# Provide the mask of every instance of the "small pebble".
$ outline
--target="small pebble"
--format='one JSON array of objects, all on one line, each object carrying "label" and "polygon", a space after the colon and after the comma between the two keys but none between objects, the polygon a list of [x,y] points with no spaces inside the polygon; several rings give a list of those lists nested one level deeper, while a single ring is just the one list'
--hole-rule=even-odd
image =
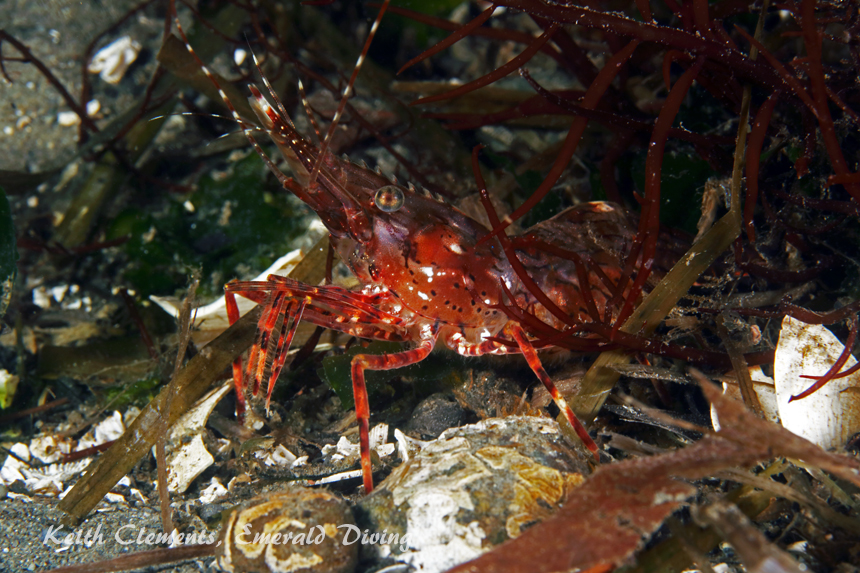
[{"label": "small pebble", "polygon": [[60,126],[68,127],[76,125],[80,122],[80,118],[76,112],[72,111],[64,111],[57,114],[57,121]]}]

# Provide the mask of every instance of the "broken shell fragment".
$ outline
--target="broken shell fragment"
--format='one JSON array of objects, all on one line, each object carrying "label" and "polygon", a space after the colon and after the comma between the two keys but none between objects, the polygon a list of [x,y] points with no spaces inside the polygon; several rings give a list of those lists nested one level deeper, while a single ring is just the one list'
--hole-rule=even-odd
[{"label": "broken shell fragment", "polygon": [[356,527],[352,513],[346,502],[327,491],[293,487],[282,492],[260,496],[242,504],[233,511],[224,525],[220,544],[221,554],[216,563],[221,569],[230,573],[250,572],[297,573],[348,573],[356,567],[359,544],[347,542],[346,535],[355,536]]},{"label": "broken shell fragment", "polygon": [[[195,308],[193,312],[194,322],[194,332],[192,336],[195,343],[202,346],[209,342],[230,326],[227,314],[225,298],[221,296],[209,304]],[[267,269],[254,278],[253,281],[265,281],[270,274],[288,276],[295,268],[305,255],[302,250],[294,250],[279,258]],[[177,299],[152,295],[149,298],[166,312],[175,318],[179,317],[182,302]],[[255,302],[238,296],[236,301],[239,309],[240,317],[244,315],[256,306]]]},{"label": "broken shell fragment", "polygon": [[489,419],[473,425],[448,430],[399,467],[369,496],[359,504],[361,525],[376,533],[379,542],[362,546],[380,558],[389,558],[406,563],[423,572],[440,572],[473,558],[504,541],[516,537],[529,526],[546,518],[557,509],[570,490],[580,484],[590,470],[585,457],[566,444],[558,426],[553,420],[533,417],[510,417],[503,419]]},{"label": "broken shell fragment", "polygon": [[122,79],[128,69],[136,59],[141,49],[141,45],[127,36],[123,36],[100,50],[94,55],[87,69],[91,73],[98,73],[105,82],[112,84],[118,84]]},{"label": "broken shell fragment", "polygon": [[[202,433],[210,414],[217,404],[232,388],[232,383],[227,383],[209,392],[176,422],[169,432],[167,456],[168,472],[168,491],[182,493],[204,471],[214,463],[214,458],[207,450],[202,437]],[[156,449],[154,445],[152,451],[156,457]]]}]

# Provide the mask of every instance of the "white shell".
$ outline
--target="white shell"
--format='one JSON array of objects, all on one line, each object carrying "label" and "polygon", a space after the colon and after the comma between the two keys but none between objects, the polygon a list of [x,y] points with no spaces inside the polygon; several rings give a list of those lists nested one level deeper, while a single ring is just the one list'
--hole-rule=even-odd
[{"label": "white shell", "polygon": [[[221,398],[229,392],[232,387],[232,382],[228,382],[210,392],[199,401],[171,428],[168,441],[174,448],[168,447],[167,460],[169,471],[168,489],[172,492],[184,492],[193,480],[214,463],[214,458],[206,449],[202,439],[202,431],[210,414]],[[152,451],[155,456],[155,445]]]},{"label": "white shell", "polygon": [[[198,307],[193,311],[194,321],[194,340],[199,346],[207,342],[219,334],[229,326],[229,321],[227,316],[225,298],[221,296],[213,302],[207,305]],[[258,281],[265,281],[270,273],[286,277],[302,259],[304,255],[301,250],[294,250],[276,260],[272,265],[253,280]],[[161,297],[153,295],[149,298],[166,312],[175,318],[179,317],[182,302],[172,297]],[[244,315],[257,305],[254,302],[243,297],[237,297],[236,300],[240,315]]]},{"label": "white shell", "polygon": [[130,66],[136,59],[141,49],[141,45],[128,36],[124,36],[98,51],[92,59],[87,69],[91,73],[98,73],[105,82],[112,84],[118,84]]},{"label": "white shell", "polygon": [[[825,448],[842,447],[850,436],[860,431],[860,376],[857,372],[851,376],[832,380],[812,395],[789,403],[791,396],[799,394],[811,386],[815,380],[800,376],[823,376],[842,353],[844,346],[829,330],[819,325],[811,325],[787,316],[783,320],[775,357],[774,378],[780,418],[785,428]],[[852,356],[841,369],[846,370],[857,362]]]}]

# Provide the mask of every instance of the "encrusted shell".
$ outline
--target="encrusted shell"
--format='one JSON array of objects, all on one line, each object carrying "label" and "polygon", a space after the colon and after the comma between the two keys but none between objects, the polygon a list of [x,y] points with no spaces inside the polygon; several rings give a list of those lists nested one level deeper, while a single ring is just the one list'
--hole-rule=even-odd
[{"label": "encrusted shell", "polygon": [[344,537],[355,522],[351,510],[343,500],[328,491],[294,487],[285,491],[260,496],[244,503],[234,509],[223,528],[220,547],[221,553],[216,564],[223,570],[232,573],[266,572],[283,573],[349,573],[357,564],[358,544],[345,542]]},{"label": "encrusted shell", "polygon": [[377,556],[407,563],[423,572],[441,572],[476,557],[499,543],[518,536],[523,529],[546,518],[557,509],[570,490],[581,483],[590,470],[586,459],[566,444],[557,424],[551,419],[528,417],[509,417],[504,419],[489,419],[473,425],[448,430],[395,470],[374,492],[359,503],[361,527],[378,534],[379,543],[370,542],[362,551],[375,551]]}]

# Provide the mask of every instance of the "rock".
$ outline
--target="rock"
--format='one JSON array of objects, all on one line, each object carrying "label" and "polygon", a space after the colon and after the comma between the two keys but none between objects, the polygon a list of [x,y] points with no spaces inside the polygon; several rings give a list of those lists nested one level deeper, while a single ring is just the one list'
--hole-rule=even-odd
[{"label": "rock", "polygon": [[466,413],[451,393],[438,393],[430,396],[416,406],[406,427],[406,431],[414,437],[424,440],[436,438],[446,429],[459,426],[463,421]]},{"label": "rock", "polygon": [[566,444],[557,424],[552,419],[531,417],[510,417],[503,419],[489,419],[476,424],[449,430],[391,473],[372,494],[360,502],[356,509],[361,527],[379,534],[361,548],[371,555],[407,563],[425,573],[440,572],[473,558],[494,546],[519,535],[525,528],[546,518],[555,511],[571,489],[579,485],[590,471],[586,456]]}]

